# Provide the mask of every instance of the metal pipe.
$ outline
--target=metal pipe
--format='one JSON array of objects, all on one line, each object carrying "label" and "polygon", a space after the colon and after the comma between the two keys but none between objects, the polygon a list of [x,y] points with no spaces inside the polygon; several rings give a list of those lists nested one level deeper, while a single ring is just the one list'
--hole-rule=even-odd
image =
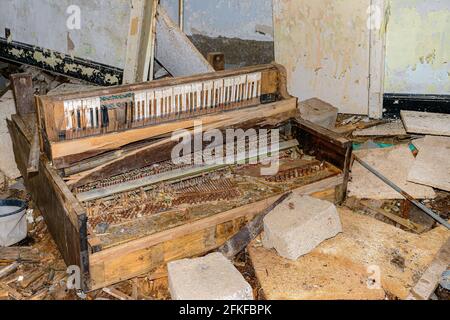
[{"label": "metal pipe", "polygon": [[358,162],[365,168],[371,172],[375,175],[385,183],[398,192],[409,201],[435,220],[444,226],[448,229],[450,229],[450,224],[433,211],[415,199],[410,195],[404,191],[399,187],[385,177],[374,168],[372,167],[357,156],[353,155],[354,159]]},{"label": "metal pipe", "polygon": [[179,0],[179,27],[181,31],[184,31],[184,0]]}]

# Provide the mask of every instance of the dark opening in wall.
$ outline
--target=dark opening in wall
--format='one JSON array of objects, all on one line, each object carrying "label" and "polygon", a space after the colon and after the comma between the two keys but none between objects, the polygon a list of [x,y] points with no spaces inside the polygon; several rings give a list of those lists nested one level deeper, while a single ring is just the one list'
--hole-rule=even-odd
[{"label": "dark opening in wall", "polygon": [[270,63],[274,61],[274,45],[273,41],[242,40],[243,39],[221,37],[215,38],[197,34],[189,36],[190,39],[200,52],[206,57],[209,52],[221,52],[225,54],[225,58],[226,68],[231,68],[262,64]]}]

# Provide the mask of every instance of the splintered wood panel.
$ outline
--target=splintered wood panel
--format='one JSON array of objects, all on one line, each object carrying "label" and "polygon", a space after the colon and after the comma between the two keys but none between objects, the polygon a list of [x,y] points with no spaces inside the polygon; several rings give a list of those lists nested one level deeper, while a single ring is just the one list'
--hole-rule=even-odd
[{"label": "splintered wood panel", "polygon": [[420,141],[419,153],[412,167],[409,172],[408,181],[425,185],[450,192],[450,137],[427,136],[423,141]]},{"label": "splintered wood panel", "polygon": [[446,114],[429,113],[423,112],[405,111],[401,111],[401,116],[405,126],[407,133],[426,134],[435,135],[450,136],[450,115]]},{"label": "splintered wood panel", "polygon": [[361,114],[368,115],[369,92],[370,32],[368,28],[369,16],[367,12],[371,4],[371,0],[324,0],[320,1],[300,0],[274,0],[275,57],[277,62],[285,66],[287,70],[288,89],[291,94],[302,100],[317,97],[337,107],[341,113]]},{"label": "splintered wood panel", "polygon": [[[407,181],[408,174],[414,163],[415,159],[407,144],[390,148],[355,151],[357,155],[383,175],[412,196],[417,199],[425,199],[434,198],[436,195],[432,188],[413,183]],[[375,199],[379,200],[390,199],[404,199],[404,197],[383,182],[359,163],[355,162],[352,169],[351,180],[348,185],[349,197],[353,196],[362,199]]]},{"label": "splintered wood panel", "polygon": [[15,158],[19,169],[23,174],[25,184],[32,195],[33,199],[42,213],[49,230],[59,249],[66,264],[79,266],[83,269],[82,251],[88,248],[82,248],[83,239],[81,237],[79,221],[85,213],[84,209],[80,207],[69,190],[65,188],[64,194],[57,182],[58,178],[62,182],[55,172],[48,165],[46,161],[40,161],[38,174],[28,176],[26,170],[30,148],[30,144],[31,136],[20,117],[13,115],[13,121],[7,123],[13,140]]},{"label": "splintered wood panel", "polygon": [[[334,238],[324,242],[310,253],[300,258],[296,261],[292,261],[279,257],[275,250],[266,250],[258,240],[249,245],[248,250],[259,281],[266,297],[271,300],[282,299],[317,300],[364,299],[384,299],[385,293],[389,293],[400,299],[405,299],[418,280],[432,262],[442,247],[449,238],[449,232],[442,226],[422,235],[417,235],[403,231],[397,228],[366,216],[342,209],[340,214],[344,232]],[[367,285],[374,269],[380,269],[381,289],[369,289]]]}]

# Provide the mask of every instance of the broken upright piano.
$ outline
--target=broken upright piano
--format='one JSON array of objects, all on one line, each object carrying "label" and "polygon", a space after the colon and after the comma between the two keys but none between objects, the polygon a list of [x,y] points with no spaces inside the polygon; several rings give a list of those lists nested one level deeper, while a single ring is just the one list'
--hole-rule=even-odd
[{"label": "broken upright piano", "polygon": [[[42,213],[50,231],[67,265],[78,265],[83,273],[83,290],[95,290],[149,272],[173,260],[201,255],[218,248],[237,233],[242,227],[289,191],[296,190],[309,194],[326,190],[339,202],[345,197],[351,153],[351,143],[336,134],[300,118],[297,108],[297,99],[290,96],[286,89],[286,73],[281,65],[270,64],[195,76],[54,95],[36,97],[37,114],[16,114],[8,124],[13,140],[16,160],[35,203]],[[172,162],[171,153],[176,143],[170,136],[179,129],[192,130],[200,120],[203,130],[250,129],[280,130],[279,157],[279,171],[270,177],[261,175],[262,164],[249,163],[249,158],[262,155],[246,150],[236,152],[237,163],[201,165],[190,163],[177,164]],[[38,137],[41,151],[38,172],[27,174],[27,165],[34,138]]]}]

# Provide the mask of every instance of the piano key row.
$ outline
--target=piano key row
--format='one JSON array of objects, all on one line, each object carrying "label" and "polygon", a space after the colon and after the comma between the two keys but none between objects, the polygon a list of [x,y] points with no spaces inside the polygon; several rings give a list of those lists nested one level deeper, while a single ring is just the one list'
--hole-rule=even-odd
[{"label": "piano key row", "polygon": [[[138,92],[134,93],[134,103],[126,103],[127,113],[127,121],[137,122],[152,119],[165,118],[169,116],[189,113],[190,114],[201,110],[210,109],[214,109],[226,105],[258,98],[261,96],[261,73],[250,74],[222,79],[172,87]],[[96,98],[65,101],[64,108],[66,123],[66,131],[90,128],[99,128],[109,125],[108,112],[102,105],[99,97]]]},{"label": "piano key row", "polygon": [[76,100],[64,101],[64,108],[66,123],[66,130],[88,128],[97,128],[101,126],[101,107],[100,98],[94,98],[90,99]]},{"label": "piano key row", "polygon": [[139,121],[156,118],[166,117],[183,113],[194,113],[201,110],[216,108],[225,105],[249,100],[260,97],[261,93],[261,73],[251,74],[200,83],[196,83],[182,86],[157,90],[139,92],[135,94],[135,104],[134,121]]}]

